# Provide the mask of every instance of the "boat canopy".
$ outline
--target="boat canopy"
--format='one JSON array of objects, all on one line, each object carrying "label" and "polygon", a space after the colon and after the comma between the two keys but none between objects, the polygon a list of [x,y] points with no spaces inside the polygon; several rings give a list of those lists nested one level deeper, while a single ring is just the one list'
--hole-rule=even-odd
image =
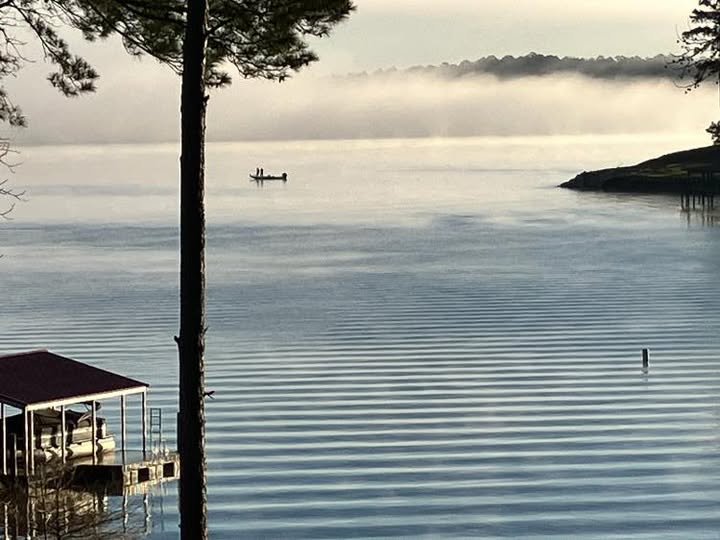
[{"label": "boat canopy", "polygon": [[46,350],[31,351],[0,356],[0,402],[13,407],[30,411],[94,401],[146,392],[149,385],[144,383],[55,354]]}]

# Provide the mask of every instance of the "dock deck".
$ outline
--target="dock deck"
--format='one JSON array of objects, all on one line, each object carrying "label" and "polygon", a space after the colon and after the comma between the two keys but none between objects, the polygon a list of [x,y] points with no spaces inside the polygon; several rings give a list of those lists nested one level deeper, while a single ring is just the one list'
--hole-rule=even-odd
[{"label": "dock deck", "polygon": [[[137,487],[145,484],[149,485],[178,478],[180,471],[179,455],[175,452],[165,452],[158,454],[145,454],[141,451],[128,451],[103,454],[94,465],[91,458],[70,460],[63,467],[69,470],[72,486],[102,486],[107,489],[108,494],[120,495],[129,491],[135,491]],[[23,469],[19,468],[16,475],[0,475],[0,487],[21,484],[30,484],[46,482],[50,473],[42,466],[38,466],[28,478]]]}]

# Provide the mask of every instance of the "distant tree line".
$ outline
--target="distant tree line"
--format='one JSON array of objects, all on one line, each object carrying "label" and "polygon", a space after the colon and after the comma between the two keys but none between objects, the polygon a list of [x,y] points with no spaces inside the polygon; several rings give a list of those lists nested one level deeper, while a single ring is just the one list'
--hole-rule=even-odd
[{"label": "distant tree line", "polygon": [[[426,74],[450,79],[481,75],[490,75],[502,79],[508,79],[532,76],[543,76],[563,74],[575,74],[591,78],[611,80],[618,79],[677,79],[682,75],[678,69],[674,69],[672,55],[657,55],[649,58],[620,56],[610,57],[582,58],[531,53],[524,56],[505,56],[501,58],[489,56],[473,61],[466,60],[458,64],[444,63],[440,65],[416,66],[402,70],[395,68],[375,71],[371,75],[406,74]],[[351,74],[351,77],[365,77],[367,73]]]}]

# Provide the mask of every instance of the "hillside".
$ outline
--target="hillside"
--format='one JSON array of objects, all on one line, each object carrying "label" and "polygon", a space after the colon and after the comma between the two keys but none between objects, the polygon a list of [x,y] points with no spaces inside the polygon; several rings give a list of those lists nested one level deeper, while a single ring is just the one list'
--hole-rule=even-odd
[{"label": "hillside", "polygon": [[[558,187],[581,190],[657,193],[679,193],[688,191],[693,183],[700,178],[700,171],[712,170],[720,172],[720,146],[711,146],[676,152],[643,162],[633,166],[612,168],[581,173]],[[720,187],[720,174],[718,174],[718,184]]]}]

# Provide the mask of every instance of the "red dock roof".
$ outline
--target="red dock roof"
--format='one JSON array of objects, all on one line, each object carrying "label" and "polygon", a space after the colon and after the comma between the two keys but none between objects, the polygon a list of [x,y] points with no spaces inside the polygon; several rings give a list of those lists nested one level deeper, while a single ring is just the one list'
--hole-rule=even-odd
[{"label": "red dock roof", "polygon": [[113,397],[146,391],[147,384],[58,355],[45,350],[39,350],[0,356],[0,402],[19,408],[41,408],[36,406],[57,406]]}]

